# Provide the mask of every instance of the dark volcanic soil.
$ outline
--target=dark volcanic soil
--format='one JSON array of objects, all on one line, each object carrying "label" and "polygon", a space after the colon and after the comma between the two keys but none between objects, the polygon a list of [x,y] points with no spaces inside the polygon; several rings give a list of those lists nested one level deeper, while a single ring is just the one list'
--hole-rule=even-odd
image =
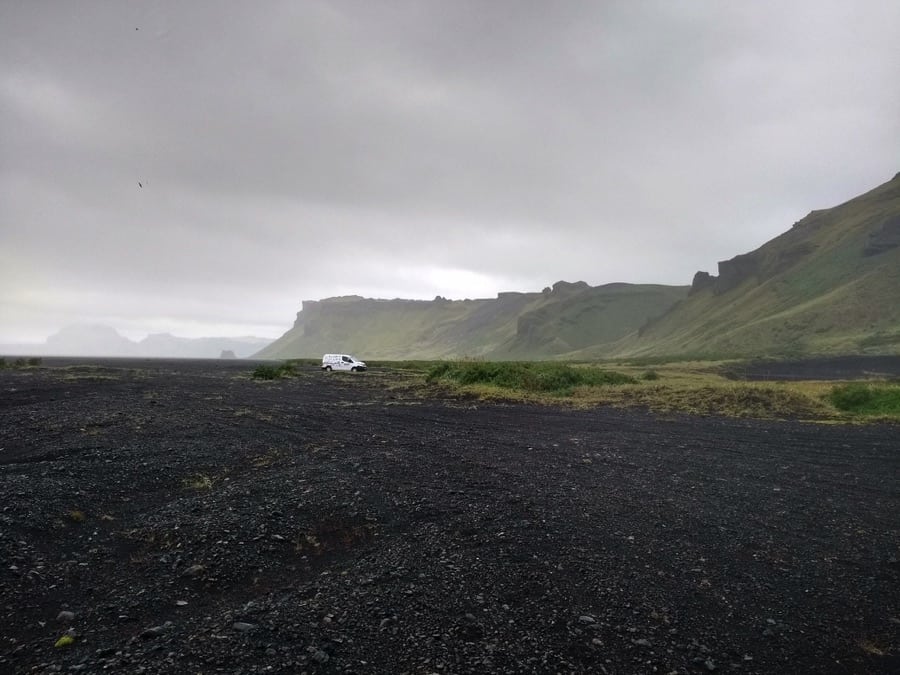
[{"label": "dark volcanic soil", "polygon": [[847,380],[872,378],[889,379],[900,379],[900,355],[886,355],[882,356],[849,356],[817,357],[789,360],[753,360],[724,368],[724,374],[736,379],[759,380]]},{"label": "dark volcanic soil", "polygon": [[[229,673],[520,673],[577,672],[604,673],[884,673],[900,671],[900,430],[895,426],[839,426],[654,415],[606,408],[582,411],[525,405],[489,405],[388,387],[398,376],[378,371],[357,375],[308,371],[293,379],[262,383],[247,377],[254,365],[240,362],[106,362],[101,368],[46,363],[42,368],[0,371],[0,672]],[[73,644],[53,646],[69,630]]]}]

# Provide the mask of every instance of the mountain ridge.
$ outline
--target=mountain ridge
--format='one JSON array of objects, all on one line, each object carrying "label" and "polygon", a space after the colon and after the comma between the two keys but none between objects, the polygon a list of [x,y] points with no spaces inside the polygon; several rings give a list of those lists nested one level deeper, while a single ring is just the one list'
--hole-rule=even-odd
[{"label": "mountain ridge", "polygon": [[695,356],[705,358],[817,355],[864,353],[900,354],[900,172],[889,181],[831,208],[812,210],[788,229],[756,249],[719,262],[716,276],[699,270],[689,286],[611,283],[593,287],[585,282],[558,282],[540,292],[505,291],[495,298],[448,300],[439,296],[433,300],[373,299],[357,295],[304,301],[292,328],[256,355],[262,358],[315,357],[324,352],[347,351],[371,359],[484,358],[497,359],[591,359]]},{"label": "mountain ridge", "polygon": [[504,291],[493,298],[451,300],[438,296],[433,300],[377,299],[348,296],[303,302],[293,327],[280,338],[257,354],[261,358],[313,357],[325,352],[351,352],[373,359],[492,358],[549,358],[573,349],[571,331],[566,331],[566,322],[579,324],[586,333],[605,339],[618,339],[687,294],[688,286],[645,285],[617,283],[593,287],[585,282],[559,281],[539,292]]}]

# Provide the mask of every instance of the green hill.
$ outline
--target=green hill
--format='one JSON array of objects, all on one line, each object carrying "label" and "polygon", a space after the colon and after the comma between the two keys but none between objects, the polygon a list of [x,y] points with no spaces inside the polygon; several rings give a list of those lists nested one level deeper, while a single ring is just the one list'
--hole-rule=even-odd
[{"label": "green hill", "polygon": [[500,293],[497,298],[453,301],[438,297],[432,301],[371,299],[351,296],[304,302],[292,329],[257,355],[263,358],[316,357],[325,352],[350,352],[369,359],[428,359],[474,357],[496,359],[687,357],[705,358],[900,353],[900,173],[886,184],[836,207],[810,213],[788,231],[751,252],[719,263],[717,276],[698,271],[691,286],[612,284],[594,287],[582,282],[559,282],[539,293]]},{"label": "green hill", "polygon": [[890,181],[869,192],[833,208],[811,212],[788,231],[754,251],[720,263],[717,277],[700,271],[695,275],[689,297],[612,348],[604,346],[580,350],[580,356],[660,356],[664,355],[731,356],[771,356],[852,353],[900,353],[900,173]]},{"label": "green hill", "polygon": [[516,334],[497,347],[495,353],[503,357],[524,359],[557,356],[588,347],[601,352],[625,336],[637,330],[649,320],[662,315],[678,302],[686,297],[687,286],[639,285],[615,283],[597,287],[562,298],[558,302],[547,303],[522,313],[518,319]]},{"label": "green hill", "polygon": [[583,282],[571,283],[561,281],[538,293],[503,292],[493,299],[449,300],[438,297],[431,301],[395,299],[385,300],[349,296],[304,302],[293,327],[284,335],[259,353],[260,358],[316,357],[328,352],[349,352],[366,359],[429,359],[473,357],[499,359],[534,359],[549,358],[589,345],[615,342],[667,310],[676,302],[687,296],[688,287],[618,284],[592,287]]}]

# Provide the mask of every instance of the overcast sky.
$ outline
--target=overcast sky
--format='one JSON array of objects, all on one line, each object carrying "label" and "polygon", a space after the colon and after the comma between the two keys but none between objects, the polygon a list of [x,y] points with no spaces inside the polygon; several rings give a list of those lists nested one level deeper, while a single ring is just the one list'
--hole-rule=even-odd
[{"label": "overcast sky", "polygon": [[900,167],[900,1],[801,1],[402,1],[168,2],[2,0],[0,4],[0,342],[39,341],[69,323],[104,323],[135,339],[162,330],[185,336],[253,334],[275,338],[290,327],[302,300],[354,293],[374,297],[493,297],[500,290],[538,290],[560,279],[598,284],[616,281],[688,284],[697,269],[715,272],[717,261],[754,249],[814,209],[830,207],[888,180]]}]

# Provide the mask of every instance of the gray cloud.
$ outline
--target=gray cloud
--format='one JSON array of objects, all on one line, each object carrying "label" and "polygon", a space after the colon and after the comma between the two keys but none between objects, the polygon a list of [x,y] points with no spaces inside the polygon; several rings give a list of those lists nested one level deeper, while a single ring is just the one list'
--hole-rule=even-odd
[{"label": "gray cloud", "polygon": [[275,336],[288,327],[301,299],[344,293],[416,297],[488,295],[507,288],[536,289],[560,279],[688,283],[694,271],[764,243],[813,208],[829,207],[894,175],[900,138],[900,63],[895,46],[900,5],[872,2],[725,3],[666,2],[271,2],[259,7],[244,3],[4,3],[0,15],[0,341],[45,335],[67,321],[102,319],[135,332],[164,329],[187,333],[263,331]]}]

